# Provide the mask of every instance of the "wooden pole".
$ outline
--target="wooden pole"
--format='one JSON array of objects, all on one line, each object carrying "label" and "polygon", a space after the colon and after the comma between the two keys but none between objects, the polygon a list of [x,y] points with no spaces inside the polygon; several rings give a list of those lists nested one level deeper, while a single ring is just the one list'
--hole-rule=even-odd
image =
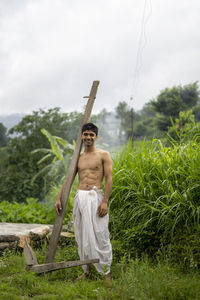
[{"label": "wooden pole", "polygon": [[77,165],[81,149],[82,143],[82,142],[81,138],[82,134],[81,130],[83,125],[89,121],[93,105],[95,100],[98,87],[99,83],[99,81],[94,81],[92,86],[91,89],[89,97],[84,114],[76,143],[76,145],[69,168],[65,183],[65,187],[61,199],[62,209],[59,216],[57,214],[55,221],[47,253],[45,263],[49,263],[53,262],[55,255],[59,237],[61,230],[67,203],[71,188],[72,185],[77,172]]},{"label": "wooden pole", "polygon": [[134,130],[133,132],[134,119],[134,115],[133,108],[131,108],[131,133],[132,145],[133,143],[133,136]]},{"label": "wooden pole", "polygon": [[50,272],[61,269],[74,267],[84,265],[86,265],[94,263],[99,263],[99,259],[92,259],[88,260],[81,261],[81,260],[76,261],[60,262],[56,262],[44,264],[37,265],[39,264],[33,265],[27,265],[27,270],[41,274],[43,273]]}]

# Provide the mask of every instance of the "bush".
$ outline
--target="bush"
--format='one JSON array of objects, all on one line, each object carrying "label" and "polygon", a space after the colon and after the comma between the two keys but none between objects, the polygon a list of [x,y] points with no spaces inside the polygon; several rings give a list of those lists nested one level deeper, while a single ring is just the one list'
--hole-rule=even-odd
[{"label": "bush", "polygon": [[48,203],[38,202],[38,199],[31,198],[27,198],[26,203],[11,203],[7,201],[3,201],[0,205],[0,222],[24,223],[33,223],[50,224],[54,221],[55,217],[54,209],[53,206],[49,207]]}]

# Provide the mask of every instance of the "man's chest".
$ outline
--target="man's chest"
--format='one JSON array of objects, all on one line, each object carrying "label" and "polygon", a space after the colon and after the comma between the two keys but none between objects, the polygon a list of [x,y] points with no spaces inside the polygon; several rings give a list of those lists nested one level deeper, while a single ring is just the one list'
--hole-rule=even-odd
[{"label": "man's chest", "polygon": [[100,155],[94,155],[90,154],[92,155],[81,155],[78,162],[78,170],[81,171],[85,170],[102,171],[103,169],[103,163],[101,158]]}]

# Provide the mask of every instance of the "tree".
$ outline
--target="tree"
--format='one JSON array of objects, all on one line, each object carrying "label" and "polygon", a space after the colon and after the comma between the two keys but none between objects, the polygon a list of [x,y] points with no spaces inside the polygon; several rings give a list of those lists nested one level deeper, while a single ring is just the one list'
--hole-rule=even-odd
[{"label": "tree", "polygon": [[195,119],[191,109],[187,111],[182,111],[179,113],[179,117],[175,119],[175,122],[172,121],[172,126],[168,128],[168,136],[174,140],[179,142],[180,143],[184,142],[185,141],[191,140],[200,136],[200,123],[195,123]]},{"label": "tree", "polygon": [[124,143],[125,142],[130,138],[132,137],[133,133],[133,125],[136,120],[138,120],[138,115],[124,100],[123,102],[119,102],[118,106],[115,108],[116,116],[119,120],[120,118],[120,127],[119,136],[120,144]]},{"label": "tree", "polygon": [[109,112],[104,108],[96,115],[95,116],[95,121],[99,129],[99,137],[97,143],[98,144],[110,144],[112,139],[110,133],[110,129],[111,131],[112,124],[110,124],[109,119],[111,115],[111,112]]},{"label": "tree", "polygon": [[7,129],[6,128],[1,122],[0,125],[0,147],[2,147],[6,146],[7,142],[8,142],[8,138],[6,134]]},{"label": "tree", "polygon": [[146,103],[143,107],[138,113],[138,117],[136,122],[134,122],[134,137],[139,138],[144,138],[144,137],[152,139],[153,137],[158,136],[156,129],[154,120],[156,113],[152,108],[150,104],[148,103]]},{"label": "tree", "polygon": [[200,122],[200,103],[198,104],[197,105],[193,107],[193,113],[195,117],[195,121],[198,122]]},{"label": "tree", "polygon": [[[49,142],[51,146],[51,149],[42,148],[36,149],[31,152],[31,154],[37,154],[38,152],[44,155],[37,163],[38,165],[42,164],[47,161],[48,163],[36,174],[32,180],[33,183],[37,177],[41,177],[47,181],[53,180],[57,183],[59,182],[62,177],[66,174],[68,167],[69,162],[72,156],[75,146],[69,143],[65,140],[60,137],[54,136],[53,136],[46,130],[41,128],[41,132],[45,135]],[[49,160],[51,160],[50,164]]]},{"label": "tree", "polygon": [[[70,132],[72,139],[76,138],[77,133],[71,126],[72,118],[66,113],[61,113],[59,108],[54,108],[46,111],[43,110],[35,111],[30,115],[25,116],[18,124],[10,130],[10,134],[16,135],[10,141],[7,146],[8,155],[2,166],[3,169],[0,175],[0,182],[1,198],[10,201],[24,201],[28,197],[43,199],[45,192],[51,185],[51,181],[46,183],[43,178],[38,178],[32,183],[32,178],[49,162],[47,161],[38,165],[37,162],[42,158],[42,154],[38,152],[37,154],[31,156],[31,151],[40,148],[50,148],[49,143],[45,136],[41,133],[41,129],[44,128],[53,135],[66,139],[68,133]],[[44,189],[45,183],[46,185],[46,189]],[[75,116],[73,119],[75,123]]]},{"label": "tree", "polygon": [[157,113],[156,119],[156,123],[159,129],[159,130],[166,131],[171,124],[170,117],[174,120],[179,116],[179,112],[188,110],[197,105],[200,99],[199,92],[198,84],[199,83],[195,82],[184,86],[175,86],[171,88],[166,88],[159,94],[155,100],[150,101],[150,104]]}]

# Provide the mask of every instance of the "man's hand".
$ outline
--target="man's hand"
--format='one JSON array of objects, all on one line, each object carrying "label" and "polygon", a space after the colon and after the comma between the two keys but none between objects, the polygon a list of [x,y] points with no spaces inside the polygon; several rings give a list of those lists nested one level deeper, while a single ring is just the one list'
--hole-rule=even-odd
[{"label": "man's hand", "polygon": [[108,206],[107,202],[102,202],[98,208],[98,213],[100,217],[104,217],[108,212]]},{"label": "man's hand", "polygon": [[60,211],[62,210],[62,207],[60,199],[57,199],[55,204],[54,207],[57,214],[58,215],[60,215]]}]

